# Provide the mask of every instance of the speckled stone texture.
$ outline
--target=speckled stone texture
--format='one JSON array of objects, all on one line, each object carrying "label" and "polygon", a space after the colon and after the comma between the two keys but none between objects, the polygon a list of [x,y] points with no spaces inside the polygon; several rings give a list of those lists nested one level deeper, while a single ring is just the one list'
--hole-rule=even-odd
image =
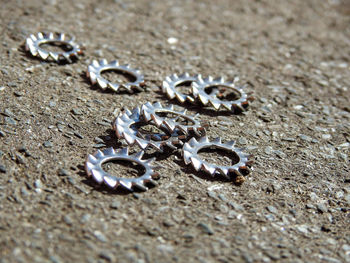
[{"label": "speckled stone texture", "polygon": [[[228,262],[350,262],[350,172],[349,159],[350,137],[350,48],[350,3],[344,0],[308,0],[282,1],[274,0],[162,1],[130,0],[73,1],[1,0],[0,16],[0,262]],[[98,187],[85,176],[84,163],[86,156],[96,150],[124,145],[116,137],[110,123],[123,108],[132,108],[148,101],[170,102],[159,88],[166,75],[183,72],[232,79],[239,75],[238,84],[245,85],[257,98],[243,114],[234,114],[185,104],[190,114],[200,113],[199,118],[209,124],[208,135],[211,139],[220,136],[224,142],[233,140],[256,158],[254,169],[242,185],[236,185],[219,176],[213,178],[184,165],[179,152],[161,154],[147,153],[148,157],[156,156],[160,177],[157,185],[146,192],[131,193]],[[117,94],[91,85],[85,74],[87,67],[93,59],[104,59],[128,63],[145,73],[146,91],[133,94]],[[40,31],[66,32],[76,36],[76,42],[86,45],[85,55],[72,65],[43,62],[24,51],[24,43],[27,36]],[[131,176],[137,174],[137,168],[126,163],[113,163],[105,167],[110,171]],[[227,156],[213,152],[203,152],[203,158],[219,163],[227,162]],[[115,74],[108,73],[110,78],[117,78]]]}]

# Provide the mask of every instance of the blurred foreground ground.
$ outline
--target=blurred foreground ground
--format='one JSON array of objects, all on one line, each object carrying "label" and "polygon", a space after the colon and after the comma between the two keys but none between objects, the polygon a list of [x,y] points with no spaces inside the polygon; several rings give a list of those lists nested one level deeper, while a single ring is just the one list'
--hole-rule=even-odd
[{"label": "blurred foreground ground", "polygon": [[[14,1],[2,0],[0,12],[0,88],[0,262],[275,262],[350,262],[350,174],[349,170],[350,116],[350,76],[349,72],[350,44],[350,2],[330,1],[279,1],[275,0],[247,1],[169,1],[113,1],[109,0],[95,1]],[[133,194],[97,188],[86,178],[83,166],[86,155],[101,147],[120,146],[109,124],[123,107],[132,108],[148,101],[169,102],[157,89],[166,75],[184,72],[232,78],[239,75],[241,84],[247,84],[257,99],[245,114],[235,115],[187,106],[190,113],[201,113],[200,118],[210,123],[208,134],[211,138],[221,136],[224,141],[234,140],[256,158],[254,171],[240,187],[218,177],[210,178],[185,166],[177,154],[157,155],[161,176],[158,186],[146,192]],[[84,76],[87,65],[95,58],[117,59],[142,70],[147,81],[147,91],[131,95],[106,92],[91,86]],[[63,65],[42,62],[24,53],[22,44],[27,36],[38,31],[62,31],[76,35],[77,41],[86,44],[86,55],[75,64]],[[221,155],[207,157],[217,162],[223,161]],[[111,169],[117,171],[121,167],[112,165]]]}]

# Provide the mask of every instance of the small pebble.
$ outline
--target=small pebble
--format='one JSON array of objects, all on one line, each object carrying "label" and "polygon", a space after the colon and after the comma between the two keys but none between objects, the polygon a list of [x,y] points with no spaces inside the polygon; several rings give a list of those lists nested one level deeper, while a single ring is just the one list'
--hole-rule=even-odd
[{"label": "small pebble", "polygon": [[256,261],[250,256],[252,255],[249,255],[249,254],[245,252],[242,256],[242,257],[244,261],[244,262],[248,263],[252,263]]},{"label": "small pebble", "polygon": [[24,196],[28,196],[29,194],[29,193],[26,188],[27,187],[21,187],[21,194]]},{"label": "small pebble", "polygon": [[286,137],[287,138],[282,138],[282,141],[293,142],[295,142],[295,139],[294,138]]},{"label": "small pebble", "polygon": [[20,153],[24,153],[26,157],[28,157],[32,156],[32,155],[25,146],[20,146],[18,149],[18,150]]},{"label": "small pebble", "polygon": [[213,218],[218,221],[222,221],[223,219],[223,217],[218,215]]},{"label": "small pebble", "polygon": [[350,251],[350,245],[346,244],[345,243],[342,247],[343,250],[346,251]]},{"label": "small pebble", "polygon": [[67,177],[69,183],[73,185],[77,184],[76,183],[74,178],[70,176]]},{"label": "small pebble", "polygon": [[306,204],[305,207],[307,209],[315,209],[315,206],[311,204]]},{"label": "small pebble", "polygon": [[76,115],[82,115],[83,113],[80,109],[76,108],[73,108],[72,111],[73,114]]},{"label": "small pebble", "polygon": [[278,210],[273,206],[268,206],[266,207],[269,212],[276,214],[278,213]]},{"label": "small pebble", "polygon": [[338,199],[340,199],[344,197],[344,193],[342,191],[338,191],[337,193],[336,191],[335,197]]},{"label": "small pebble", "polygon": [[0,71],[5,75],[9,75],[9,73],[6,69],[2,68]]},{"label": "small pebble", "polygon": [[99,256],[100,258],[105,260],[109,262],[113,262],[114,261],[114,257],[112,253],[105,251],[103,251],[99,253]]},{"label": "small pebble", "polygon": [[167,39],[167,42],[172,45],[177,43],[178,41],[178,39],[174,37],[171,37]]},{"label": "small pebble", "polygon": [[324,80],[318,80],[318,84],[320,84],[320,85],[325,87],[329,85],[328,81]]},{"label": "small pebble", "polygon": [[295,105],[293,108],[297,110],[300,110],[305,106],[301,105]]},{"label": "small pebble", "polygon": [[208,225],[202,222],[198,224],[198,227],[202,229],[204,233],[208,234],[209,235],[213,235],[214,233],[213,229]]},{"label": "small pebble", "polygon": [[286,156],[287,155],[283,152],[279,150],[275,150],[274,152],[280,159],[284,159]]},{"label": "small pebble", "polygon": [[44,147],[49,148],[51,148],[53,146],[52,142],[48,141],[46,141],[43,143]]},{"label": "small pebble", "polygon": [[93,52],[95,56],[99,57],[103,57],[103,51],[101,49],[97,49],[99,50],[96,50]]},{"label": "small pebble", "polygon": [[134,193],[132,194],[135,199],[140,199],[141,197],[141,195],[137,193]]},{"label": "small pebble", "polygon": [[36,188],[40,188],[38,189],[42,188],[42,184],[40,180],[38,178],[36,181],[35,179],[34,186]]},{"label": "small pebble", "polygon": [[57,126],[58,129],[61,133],[63,131],[64,127],[64,125],[60,123],[58,123]]},{"label": "small pebble", "polygon": [[9,117],[13,117],[14,115],[11,110],[7,109],[5,109],[3,113],[5,116]]},{"label": "small pebble", "polygon": [[49,104],[50,107],[55,107],[56,106],[56,102],[52,101],[50,101]]},{"label": "small pebble", "polygon": [[173,253],[174,251],[174,247],[170,245],[160,244],[162,245],[158,245],[157,248],[162,254],[167,253]]},{"label": "small pebble", "polygon": [[303,176],[308,177],[312,176],[313,175],[309,172],[305,171],[303,172]]},{"label": "small pebble", "polygon": [[248,144],[247,143],[247,139],[243,137],[242,137],[238,139],[238,143],[244,145]]},{"label": "small pebble", "polygon": [[307,226],[303,225],[300,225],[295,228],[300,232],[304,234],[307,234],[308,233],[308,229]]},{"label": "small pebble", "polygon": [[220,194],[218,195],[219,199],[220,199],[225,202],[227,202],[227,199],[225,195],[224,194]]},{"label": "small pebble", "polygon": [[66,215],[63,217],[64,222],[68,225],[72,225],[73,223],[73,221],[70,216]]},{"label": "small pebble", "polygon": [[295,94],[293,95],[298,94],[298,91],[297,90],[290,87],[286,87],[286,91],[291,94]]},{"label": "small pebble", "polygon": [[244,210],[243,206],[242,206],[238,204],[233,202],[229,202],[228,204],[235,210],[239,211],[243,211]]},{"label": "small pebble", "polygon": [[62,168],[58,171],[58,175],[61,176],[69,176],[69,174],[68,170]]},{"label": "small pebble", "polygon": [[163,221],[163,225],[166,227],[170,227],[175,225],[176,224],[172,221],[168,219],[166,219]]},{"label": "small pebble", "polygon": [[50,256],[50,262],[55,263],[61,263],[64,262],[60,260],[57,256],[51,255]]},{"label": "small pebble", "polygon": [[304,141],[311,142],[312,140],[312,138],[308,136],[303,134],[299,134],[299,138],[303,140]]},{"label": "small pebble", "polygon": [[347,155],[344,153],[338,153],[338,156],[341,160],[346,161],[347,159]]},{"label": "small pebble", "polygon": [[326,140],[331,139],[331,135],[329,134],[323,134],[322,137],[322,139]]},{"label": "small pebble", "polygon": [[102,126],[110,127],[111,124],[107,122],[103,121],[100,121],[96,123]]},{"label": "small pebble", "polygon": [[16,97],[20,97],[24,95],[24,93],[19,91],[15,91],[14,94]]},{"label": "small pebble", "polygon": [[79,138],[82,139],[84,138],[83,135],[79,134],[81,133],[75,132],[74,131],[74,135]]},{"label": "small pebble", "polygon": [[312,192],[308,195],[310,196],[310,200],[314,202],[318,200],[320,198],[315,194],[317,193]]},{"label": "small pebble", "polygon": [[6,167],[4,165],[0,164],[0,173],[6,173],[7,171]]},{"label": "small pebble", "polygon": [[273,149],[271,146],[267,146],[266,148],[265,146],[264,152],[269,155],[270,154],[272,153]]},{"label": "small pebble", "polygon": [[90,214],[84,214],[81,219],[80,222],[82,223],[86,223],[90,220],[91,216]]},{"label": "small pebble", "polygon": [[10,87],[17,87],[17,84],[14,82],[9,82],[8,85]]},{"label": "small pebble", "polygon": [[324,205],[326,204],[320,203],[318,205],[317,203],[317,207],[316,205],[318,211],[322,213],[326,213],[328,210],[326,206]]},{"label": "small pebble", "polygon": [[94,234],[96,238],[100,241],[105,243],[106,242],[108,241],[104,234],[99,231],[94,231]]},{"label": "small pebble", "polygon": [[17,123],[17,121],[10,117],[5,117],[5,122],[8,124],[12,125],[16,125]]},{"label": "small pebble", "polygon": [[17,163],[21,164],[25,164],[25,160],[23,156],[19,154],[16,154],[16,159]]},{"label": "small pebble", "polygon": [[208,191],[207,193],[209,197],[214,198],[212,199],[217,199],[217,197],[216,193],[212,191]]},{"label": "small pebble", "polygon": [[118,201],[113,201],[111,205],[110,204],[110,208],[115,209],[119,209],[121,205],[122,204]]}]

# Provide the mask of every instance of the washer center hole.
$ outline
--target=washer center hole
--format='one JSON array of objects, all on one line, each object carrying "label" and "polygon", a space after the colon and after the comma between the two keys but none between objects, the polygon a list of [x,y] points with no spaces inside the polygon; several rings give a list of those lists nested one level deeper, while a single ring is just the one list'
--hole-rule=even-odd
[{"label": "washer center hole", "polygon": [[137,163],[133,161],[117,160],[113,160],[102,164],[102,166],[103,170],[114,176],[126,178],[134,178],[139,177],[143,175],[145,171],[145,168]]},{"label": "washer center hole", "polygon": [[73,48],[71,45],[64,42],[58,41],[49,41],[51,42],[40,44],[39,46],[49,52],[68,52],[73,50]]},{"label": "washer center hole", "polygon": [[118,83],[118,84],[134,82],[136,81],[136,77],[133,75],[127,72],[121,70],[115,69],[108,69],[101,72],[102,77],[112,83]]},{"label": "washer center hole", "polygon": [[164,128],[159,128],[152,124],[146,123],[138,123],[131,126],[132,129],[136,129],[138,132],[137,137],[148,140],[159,141],[163,141],[168,139],[172,135]]},{"label": "washer center hole", "polygon": [[165,112],[157,112],[156,110],[156,114],[160,117],[168,119],[172,119],[178,123],[180,123],[182,125],[194,125],[195,123],[189,119],[177,114]]},{"label": "washer center hole", "polygon": [[191,85],[192,81],[183,81],[185,82],[181,82],[176,85],[175,86],[176,90],[183,94],[187,95],[192,96],[190,86],[191,88]]},{"label": "washer center hole", "polygon": [[202,159],[209,163],[221,166],[231,166],[238,163],[239,161],[239,156],[234,152],[229,151],[219,148],[215,146],[211,146],[211,147],[204,148],[199,151],[198,154]]},{"label": "washer center hole", "polygon": [[208,94],[216,94],[216,95],[220,100],[227,101],[233,101],[238,99],[241,97],[241,93],[236,89],[234,89],[231,87],[226,86],[222,85],[213,85],[215,86],[210,86],[204,89],[204,91]]}]

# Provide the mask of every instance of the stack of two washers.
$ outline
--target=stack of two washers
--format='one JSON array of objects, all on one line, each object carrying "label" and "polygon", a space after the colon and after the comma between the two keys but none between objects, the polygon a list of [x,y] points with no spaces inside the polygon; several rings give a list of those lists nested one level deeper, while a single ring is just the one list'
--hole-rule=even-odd
[{"label": "stack of two washers", "polygon": [[[145,160],[141,159],[145,150],[150,149],[160,152],[167,150],[176,150],[182,147],[182,154],[185,165],[191,164],[196,171],[203,171],[213,176],[220,174],[228,179],[239,178],[243,181],[245,175],[249,174],[252,160],[242,149],[235,147],[234,141],[223,143],[219,137],[211,141],[206,135],[205,127],[198,119],[198,115],[192,116],[187,114],[186,110],[182,111],[175,109],[173,105],[165,106],[158,102],[152,103],[148,102],[131,110],[127,109],[120,113],[113,123],[113,127],[119,140],[124,139],[129,146],[137,145],[142,150],[134,154],[129,154],[129,147],[118,149],[109,148],[102,151],[99,150],[92,155],[88,155],[85,166],[88,176],[92,177],[99,184],[103,183],[109,187],[114,188],[120,186],[131,191],[136,188],[142,190],[147,190],[147,184],[156,185],[155,179],[160,176],[152,165],[155,158]],[[171,99],[176,98],[182,103],[194,103],[199,102],[205,106],[210,105],[217,110],[222,108],[236,112],[246,110],[252,98],[242,88],[238,87],[232,82],[225,82],[223,78],[214,79],[210,77],[203,79],[200,75],[192,76],[186,73],[180,76],[174,75],[169,76],[163,81],[162,90]],[[135,162],[144,167],[144,174],[136,178],[123,178],[108,173],[102,169],[102,164],[112,160],[125,160]],[[208,162],[199,156],[199,151],[206,148],[215,148],[235,153],[238,160],[235,164],[227,166],[219,165]],[[230,101],[221,99],[223,89],[233,90],[237,95],[235,99]],[[177,87],[190,82],[193,97],[180,92]],[[141,127],[149,124],[155,126],[163,132],[147,132]],[[212,88],[211,92],[207,93],[207,88]]]}]

